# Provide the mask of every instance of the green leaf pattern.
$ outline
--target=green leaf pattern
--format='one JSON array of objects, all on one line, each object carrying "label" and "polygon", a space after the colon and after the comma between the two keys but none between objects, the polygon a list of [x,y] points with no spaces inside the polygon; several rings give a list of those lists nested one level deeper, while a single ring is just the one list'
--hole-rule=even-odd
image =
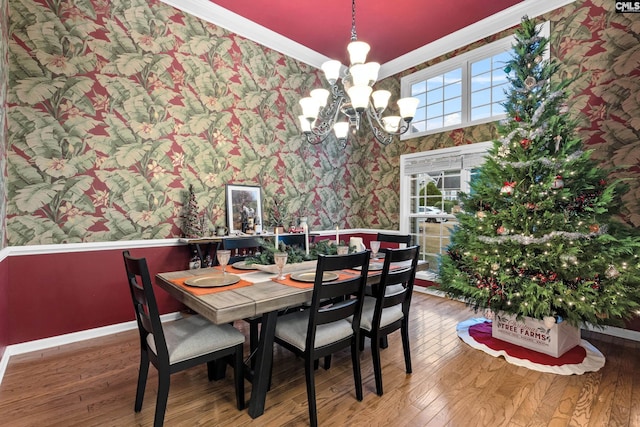
[{"label": "green leaf pattern", "polygon": [[[319,146],[308,145],[301,137],[297,121],[299,98],[323,83],[320,71],[155,0],[117,0],[112,2],[0,0],[0,133],[2,141],[0,187],[6,188],[6,199],[0,198],[0,218],[7,218],[0,237],[3,246],[179,237],[185,192],[192,185],[209,227],[225,224],[225,183],[262,185],[265,213],[276,198],[285,201],[292,216],[308,216],[311,229],[356,228],[398,229],[399,222],[399,156],[403,154],[496,139],[494,123],[400,141],[383,148],[363,128],[344,150],[332,137]],[[552,23],[552,54],[563,62],[562,69],[576,77],[571,109],[587,115],[579,135],[593,144],[596,157],[609,166],[617,166],[616,178],[631,178],[624,220],[640,226],[638,165],[640,149],[640,47],[637,22],[628,14],[614,14],[603,0],[577,1],[544,16]],[[400,94],[400,77],[508,34],[508,30],[381,81],[376,87]]]}]

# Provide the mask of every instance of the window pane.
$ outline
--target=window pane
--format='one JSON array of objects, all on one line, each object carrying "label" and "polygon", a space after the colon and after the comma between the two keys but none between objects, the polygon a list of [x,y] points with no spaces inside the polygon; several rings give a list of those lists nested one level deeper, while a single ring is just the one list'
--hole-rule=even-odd
[{"label": "window pane", "polygon": [[493,69],[497,68],[502,69],[506,66],[506,64],[511,58],[511,53],[510,51],[506,51],[504,52],[493,56]]},{"label": "window pane", "polygon": [[504,92],[506,86],[502,85],[500,86],[496,86],[492,88],[492,101],[495,102],[500,102],[507,98]]},{"label": "window pane", "polygon": [[443,104],[441,103],[438,103],[427,106],[427,117],[431,118],[435,117],[440,116],[443,114]]},{"label": "window pane", "polygon": [[475,107],[488,104],[491,103],[491,89],[487,89],[480,91],[476,92],[471,95],[471,107]]},{"label": "window pane", "polygon": [[461,114],[459,113],[453,113],[455,114],[450,114],[445,116],[445,126],[451,126],[461,124],[462,120],[461,119]]},{"label": "window pane", "polygon": [[491,116],[491,107],[489,106],[481,106],[483,107],[473,108],[471,114],[471,120],[477,120],[486,118]]},{"label": "window pane", "polygon": [[[509,78],[515,75],[515,72],[505,73],[504,69],[513,58],[512,37],[507,37],[493,44],[479,48],[469,55],[465,54],[447,60],[433,68],[417,71],[413,81],[402,80],[403,92],[410,91],[419,101],[418,108],[426,107],[424,114],[420,110],[414,119],[414,123],[424,121],[425,133],[431,130],[439,131],[441,127],[465,125],[469,122],[496,120],[505,113],[501,104],[507,100],[504,90],[509,84]],[[422,76],[422,81],[415,80],[417,76]],[[411,132],[415,132],[416,126],[411,126]],[[439,70],[449,70],[441,74]]]},{"label": "window pane", "polygon": [[429,130],[438,129],[443,127],[443,119],[444,118],[440,117],[439,118],[429,119],[427,122],[427,130]]},{"label": "window pane", "polygon": [[448,85],[444,87],[444,99],[448,99],[461,96],[461,90],[462,86],[460,82],[459,84]]},{"label": "window pane", "polygon": [[440,87],[440,89],[428,91],[426,95],[427,97],[427,104],[432,104],[437,102],[441,102],[443,98],[443,91]]},{"label": "window pane", "polygon": [[456,82],[460,82],[462,78],[462,70],[463,69],[459,68],[449,72],[444,75],[444,80],[445,84],[455,83]]},{"label": "window pane", "polygon": [[419,107],[426,105],[426,93],[422,93],[417,95],[411,95],[413,96],[419,100],[418,108]]},{"label": "window pane", "polygon": [[426,83],[425,81],[421,81],[416,83],[411,86],[411,96],[415,96],[426,91]]},{"label": "window pane", "polygon": [[461,98],[456,98],[449,100],[445,101],[444,106],[444,114],[449,114],[462,111],[461,110]]},{"label": "window pane", "polygon": [[506,110],[502,104],[500,103],[495,103],[493,104],[492,105],[492,115],[494,116],[504,114],[506,114]]},{"label": "window pane", "polygon": [[426,85],[427,83],[427,90],[430,90],[444,86],[443,85],[443,75],[439,75],[439,76],[434,77],[427,80]]},{"label": "window pane", "polygon": [[425,117],[426,109],[425,107],[422,107],[417,109],[413,120],[416,121],[420,121],[425,120],[426,116]]},{"label": "window pane", "polygon": [[471,78],[472,83],[471,88],[472,92],[474,92],[490,87],[491,83],[491,73],[485,73]]},{"label": "window pane", "polygon": [[475,76],[482,73],[487,72],[491,70],[491,58],[488,58],[472,63],[471,68],[471,72],[472,76]]},{"label": "window pane", "polygon": [[426,122],[423,121],[419,122],[412,121],[411,124],[411,131],[409,132],[415,133],[422,132],[426,131]]},{"label": "window pane", "polygon": [[505,83],[507,82],[507,74],[501,69],[494,69],[492,73],[493,85]]}]

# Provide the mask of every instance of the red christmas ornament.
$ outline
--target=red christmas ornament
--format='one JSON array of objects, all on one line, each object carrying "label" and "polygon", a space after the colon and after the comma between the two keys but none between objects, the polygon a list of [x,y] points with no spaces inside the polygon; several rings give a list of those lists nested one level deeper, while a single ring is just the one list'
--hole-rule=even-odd
[{"label": "red christmas ornament", "polygon": [[512,195],[514,192],[516,184],[516,182],[510,182],[506,181],[500,191],[501,194],[510,195]]},{"label": "red christmas ornament", "polygon": [[501,235],[505,233],[506,232],[506,228],[503,226],[501,226],[497,228],[496,232]]},{"label": "red christmas ornament", "polygon": [[590,232],[595,233],[597,233],[599,230],[599,225],[597,224],[591,224],[589,227]]},{"label": "red christmas ornament", "polygon": [[531,143],[531,141],[529,139],[525,138],[520,141],[520,143],[521,147],[526,150],[527,149],[528,149]]},{"label": "red christmas ornament", "polygon": [[515,121],[517,122],[521,122],[522,120],[523,119],[519,116],[517,114],[514,118]]}]

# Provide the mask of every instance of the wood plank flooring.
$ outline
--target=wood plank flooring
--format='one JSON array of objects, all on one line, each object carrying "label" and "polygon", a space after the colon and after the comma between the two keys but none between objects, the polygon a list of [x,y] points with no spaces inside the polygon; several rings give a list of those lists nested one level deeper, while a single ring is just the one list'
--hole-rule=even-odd
[{"label": "wood plank flooring", "polygon": [[[456,336],[456,323],[474,316],[462,303],[417,292],[412,301],[411,321],[412,375],[405,374],[399,332],[389,336],[389,348],[382,351],[384,396],[377,397],[368,342],[361,358],[365,400],[358,402],[355,397],[349,352],[335,354],[329,371],[321,368],[315,373],[319,424],[330,426],[511,426],[515,427],[560,426],[640,426],[640,343],[591,332],[582,334],[606,356],[606,364],[600,371],[579,376],[565,376],[542,373],[515,366],[470,347]],[[158,375],[151,367],[142,411],[136,415],[133,410],[139,353],[137,330],[12,357],[0,388],[0,426],[152,426]],[[264,415],[253,421],[245,411],[237,411],[233,395],[232,370],[228,369],[226,379],[209,383],[205,365],[173,375],[165,421],[165,426],[308,426],[306,391],[302,362],[276,345],[272,388],[268,395]],[[248,332],[247,324],[236,322],[236,327]],[[246,383],[247,400],[252,386]]]}]

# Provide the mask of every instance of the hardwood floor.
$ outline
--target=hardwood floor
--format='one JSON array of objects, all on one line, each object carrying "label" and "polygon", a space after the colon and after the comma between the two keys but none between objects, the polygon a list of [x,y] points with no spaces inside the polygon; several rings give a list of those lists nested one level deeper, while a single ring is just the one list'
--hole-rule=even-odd
[{"label": "hardwood floor", "polygon": [[[364,400],[359,403],[355,397],[349,352],[335,354],[329,371],[320,368],[316,374],[319,425],[383,426],[640,426],[640,365],[638,361],[640,343],[589,332],[582,334],[607,357],[606,364],[600,371],[577,376],[546,374],[511,365],[502,358],[495,358],[472,348],[457,338],[456,323],[474,316],[462,303],[417,292],[412,300],[411,339],[413,374],[405,375],[399,332],[389,336],[389,349],[382,350],[384,397],[376,396],[368,342],[362,357]],[[156,370],[151,368],[142,412],[133,412],[139,353],[137,330],[12,357],[0,388],[0,425],[10,426],[152,426],[157,382]],[[208,382],[205,365],[173,375],[165,421],[165,426],[239,426],[250,425],[287,426],[308,425],[304,370],[300,360],[276,346],[272,388],[268,395],[264,415],[255,420],[235,408],[231,368],[224,380]],[[249,331],[244,322],[236,322],[236,327]],[[251,387],[247,382],[247,399]]]}]

